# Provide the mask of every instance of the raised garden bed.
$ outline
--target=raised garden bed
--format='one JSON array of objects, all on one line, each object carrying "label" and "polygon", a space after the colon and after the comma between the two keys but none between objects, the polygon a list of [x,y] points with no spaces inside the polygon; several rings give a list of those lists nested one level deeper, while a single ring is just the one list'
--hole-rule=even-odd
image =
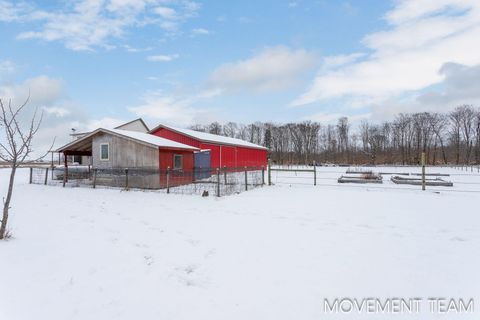
[{"label": "raised garden bed", "polygon": [[[422,185],[422,179],[420,178],[403,177],[397,176],[392,176],[390,180],[396,184],[421,185]],[[449,187],[453,186],[453,183],[449,181],[446,181],[440,178],[436,178],[434,179],[425,179],[425,185],[428,186],[445,186]]]},{"label": "raised garden bed", "polygon": [[351,175],[343,176],[343,175],[338,179],[338,183],[378,183],[383,183],[382,176],[379,174],[374,173],[370,171],[371,172],[362,172],[358,174],[360,175]]}]

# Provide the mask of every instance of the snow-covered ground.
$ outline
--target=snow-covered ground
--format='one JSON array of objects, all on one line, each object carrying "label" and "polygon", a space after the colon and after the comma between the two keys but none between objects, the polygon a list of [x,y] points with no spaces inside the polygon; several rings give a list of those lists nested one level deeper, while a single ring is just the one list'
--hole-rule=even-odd
[{"label": "snow-covered ground", "polygon": [[[418,187],[390,185],[390,180],[380,186],[334,185],[334,181],[346,168],[322,168],[318,186],[288,184],[293,179],[233,196],[218,198],[146,192],[28,185],[27,170],[19,172],[12,206],[10,226],[14,239],[0,242],[0,320],[101,320],[250,319],[478,319],[480,314],[480,193],[460,191],[479,189],[480,178],[455,169],[437,169],[459,175],[444,178],[457,182],[468,182],[473,184],[455,185],[452,192],[433,187],[422,193]],[[445,315],[431,314],[425,310],[419,314],[388,315],[354,314],[325,314],[323,300],[343,297],[361,298],[376,297],[430,297],[475,298],[475,314]],[[8,170],[0,169],[0,193],[5,193]]]}]

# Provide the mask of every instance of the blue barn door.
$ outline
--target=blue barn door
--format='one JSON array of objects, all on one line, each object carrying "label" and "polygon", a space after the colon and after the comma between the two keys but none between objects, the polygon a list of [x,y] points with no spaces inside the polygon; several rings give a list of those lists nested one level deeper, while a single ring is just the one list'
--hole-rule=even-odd
[{"label": "blue barn door", "polygon": [[195,152],[194,155],[194,170],[195,180],[199,180],[209,178],[211,174],[211,167],[210,169],[211,163],[211,154],[210,150],[206,151]]}]

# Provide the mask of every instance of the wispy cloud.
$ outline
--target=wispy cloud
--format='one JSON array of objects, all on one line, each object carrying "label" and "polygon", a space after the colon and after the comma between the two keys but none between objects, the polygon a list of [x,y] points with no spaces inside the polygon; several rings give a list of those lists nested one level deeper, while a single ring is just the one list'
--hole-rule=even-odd
[{"label": "wispy cloud", "polygon": [[192,29],[192,34],[195,35],[206,35],[210,34],[210,31],[204,28],[194,28],[196,29]]},{"label": "wispy cloud", "polygon": [[15,65],[12,61],[8,60],[2,60],[4,61],[0,61],[0,76],[11,73],[15,70]]},{"label": "wispy cloud", "polygon": [[171,55],[152,55],[147,57],[147,60],[151,62],[169,62],[179,58],[179,55],[177,54],[173,54]]},{"label": "wispy cloud", "polygon": [[291,105],[302,105],[335,98],[349,98],[352,104],[377,104],[403,94],[423,89],[440,82],[446,77],[439,71],[446,62],[455,62],[470,66],[480,63],[480,46],[473,45],[480,37],[480,2],[471,0],[443,0],[439,1],[419,0],[400,0],[395,3],[394,8],[386,14],[385,18],[389,25],[389,29],[367,35],[363,41],[367,49],[365,53],[327,58],[331,61],[336,60],[342,62],[333,67],[321,69],[312,84],[303,94],[293,101]]},{"label": "wispy cloud", "polygon": [[106,1],[86,0],[81,0],[66,4],[62,8],[46,11],[30,6],[15,5],[12,1],[0,0],[0,21],[8,21],[36,22],[34,27],[30,30],[24,31],[17,35],[17,39],[40,39],[46,41],[62,41],[67,48],[74,50],[92,50],[96,47],[113,48],[112,39],[124,37],[128,28],[142,27],[146,25],[155,25],[169,33],[176,32],[181,24],[188,19],[196,15],[200,5],[193,1],[181,0],[162,1],[140,0],[110,0]]}]

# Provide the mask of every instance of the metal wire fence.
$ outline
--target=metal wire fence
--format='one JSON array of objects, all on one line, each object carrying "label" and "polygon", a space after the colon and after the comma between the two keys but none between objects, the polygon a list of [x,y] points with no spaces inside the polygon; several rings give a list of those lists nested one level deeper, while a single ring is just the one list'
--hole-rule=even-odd
[{"label": "metal wire fence", "polygon": [[112,168],[104,169],[85,166],[70,166],[66,171],[64,167],[43,168],[35,167],[30,168],[30,183],[37,184],[77,187],[106,188],[157,190],[161,192],[183,194],[197,194],[205,196],[219,196],[231,195],[265,185],[266,173],[265,168],[259,167],[227,168],[207,168],[192,170],[160,170],[156,168]]},{"label": "metal wire fence", "polygon": [[[400,165],[380,166],[349,166],[351,167],[328,166],[288,165],[290,166],[272,165],[267,174],[267,184],[271,185],[295,187],[305,187],[312,186],[334,188],[378,189],[383,190],[389,189],[396,190],[421,190],[421,186],[415,181],[421,178],[421,168],[418,166],[404,166]],[[480,193],[480,166],[477,165],[473,166],[428,166],[426,172],[427,190],[433,191],[450,192]],[[381,181],[368,179],[363,176],[368,174],[375,174],[382,177]],[[409,182],[406,184],[397,184],[399,177],[404,177]],[[357,178],[355,179],[341,179],[344,178]]]}]

